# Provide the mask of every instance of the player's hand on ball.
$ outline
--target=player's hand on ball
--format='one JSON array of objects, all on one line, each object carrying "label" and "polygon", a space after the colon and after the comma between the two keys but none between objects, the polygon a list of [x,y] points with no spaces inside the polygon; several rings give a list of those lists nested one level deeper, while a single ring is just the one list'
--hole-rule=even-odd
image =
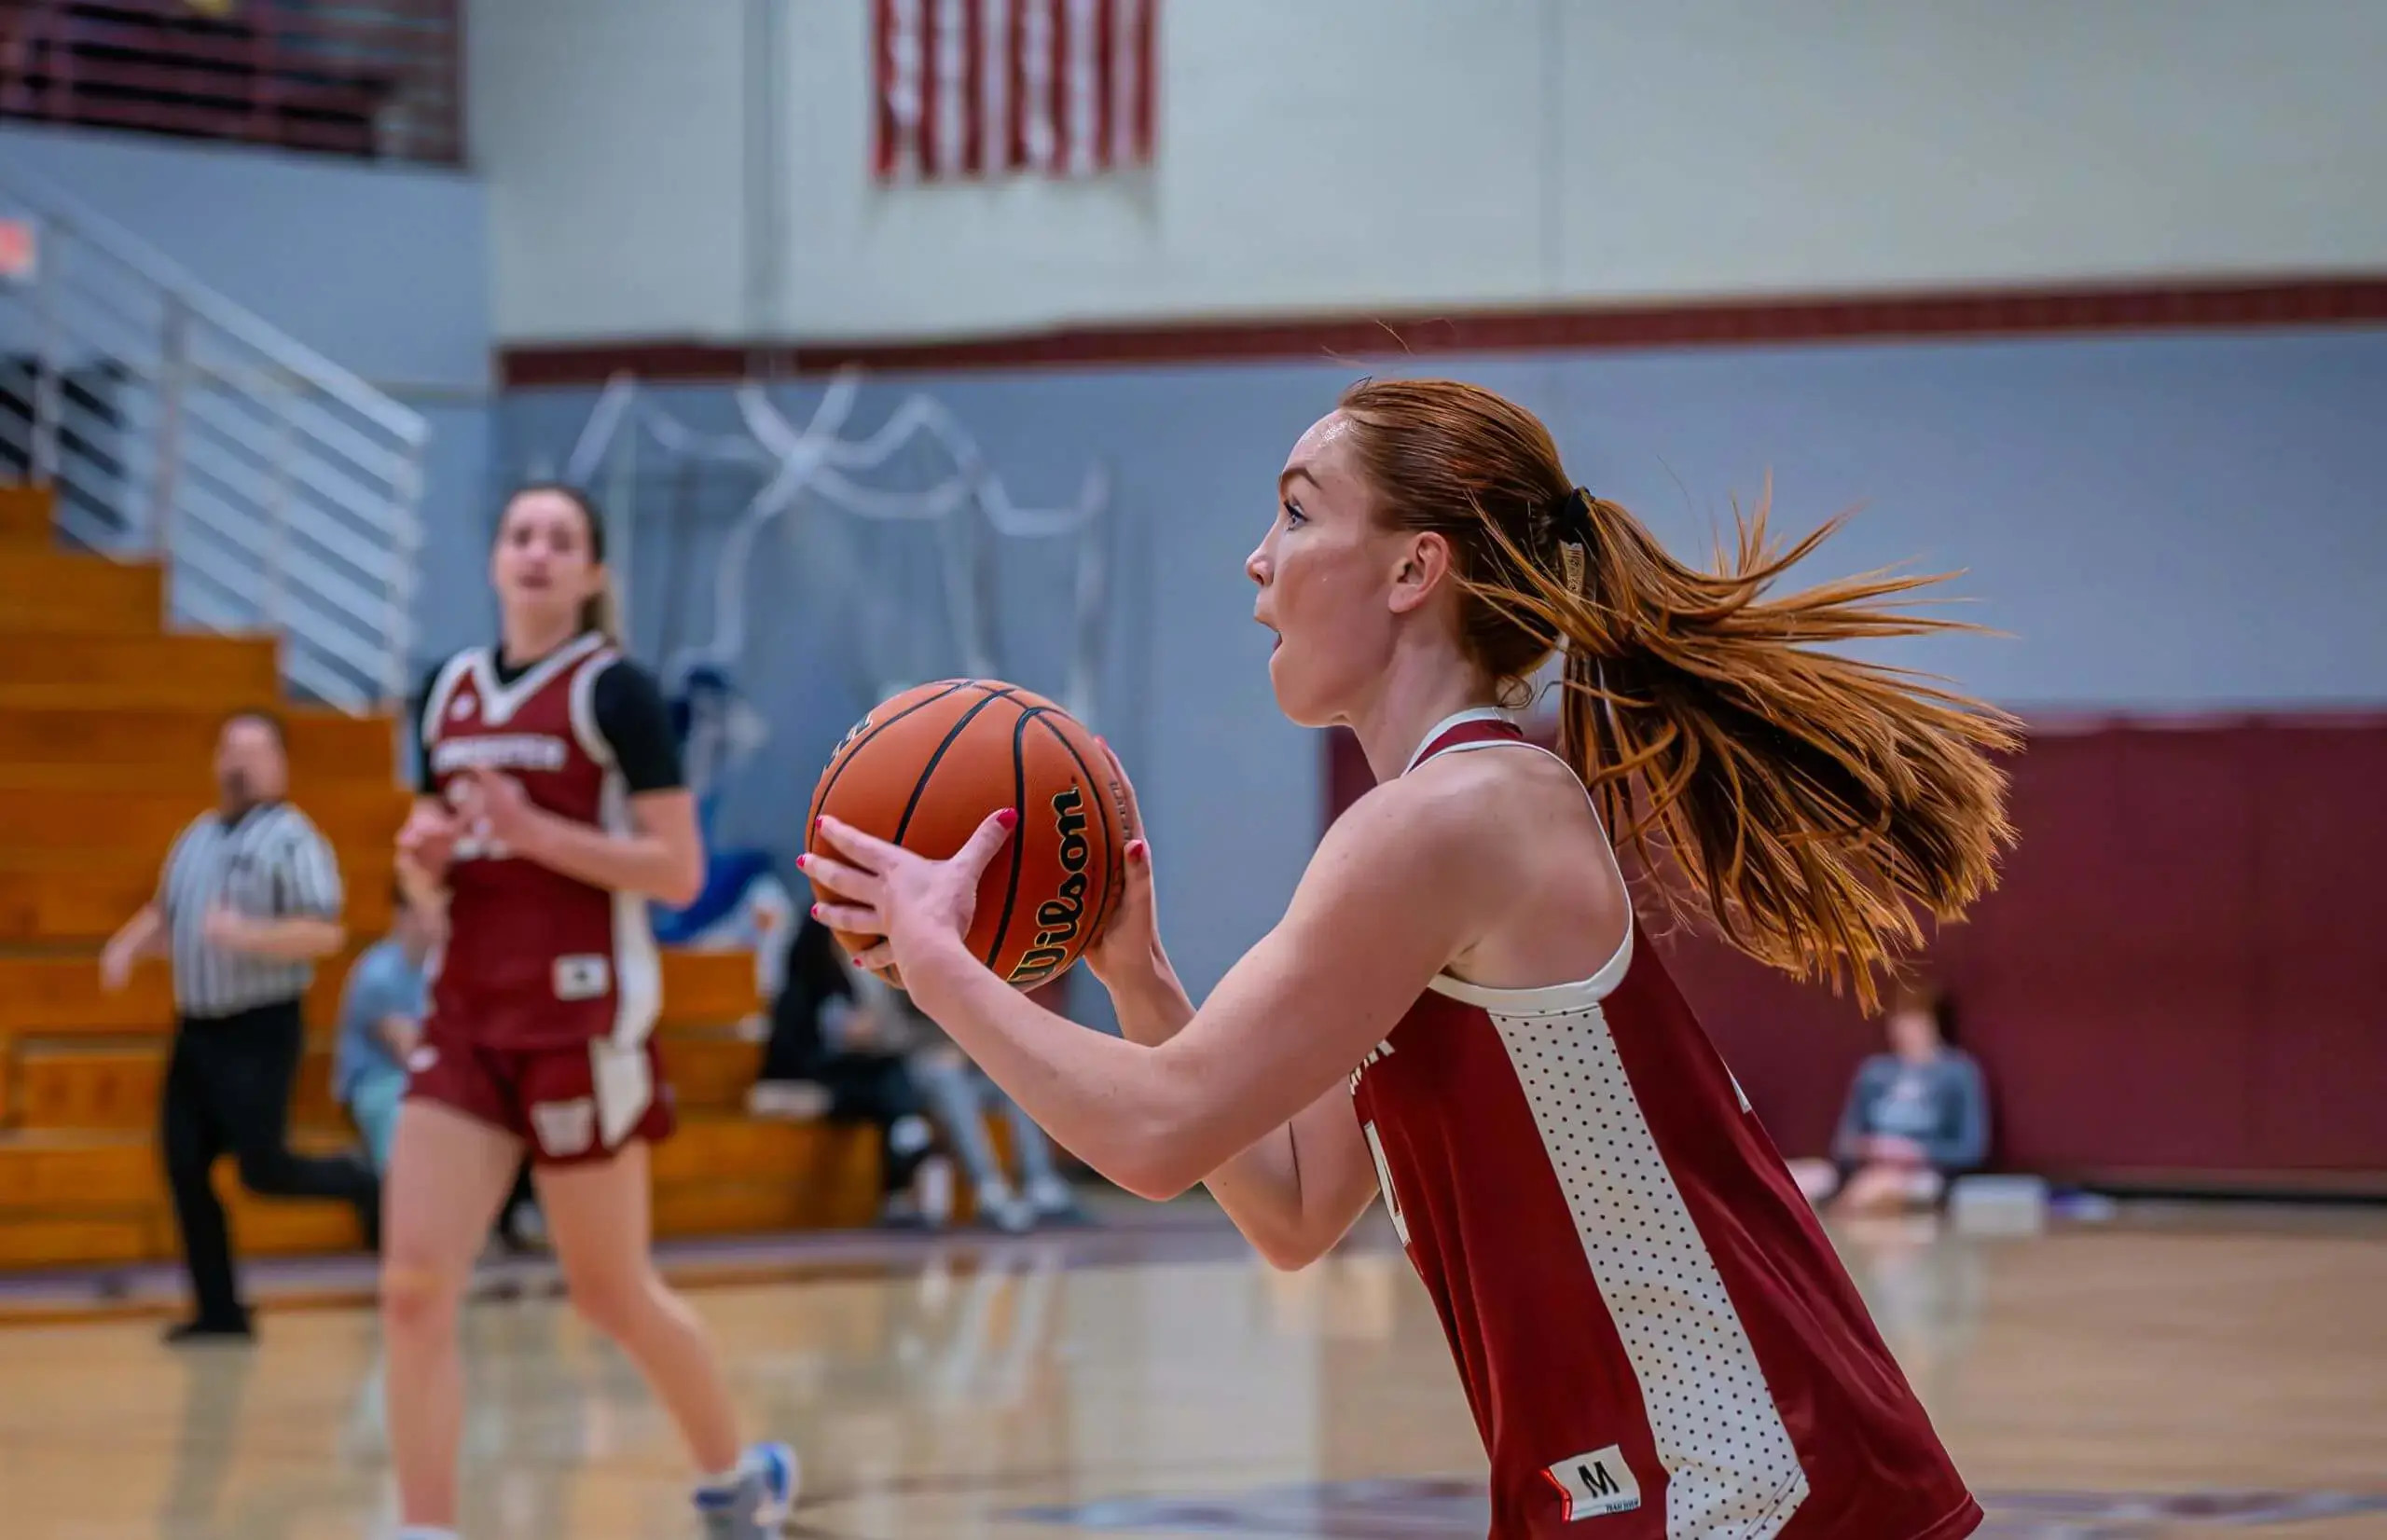
[{"label": "player's hand on ball", "polygon": [[952,858],[935,861],[824,816],[819,823],[820,837],[834,855],[807,853],[797,861],[821,901],[812,908],[815,917],[835,930],[883,938],[853,957],[864,969],[904,968],[937,944],[948,944],[966,935],[974,915],[978,887],[987,866],[1011,837],[1018,815],[1007,807],[987,818]]}]

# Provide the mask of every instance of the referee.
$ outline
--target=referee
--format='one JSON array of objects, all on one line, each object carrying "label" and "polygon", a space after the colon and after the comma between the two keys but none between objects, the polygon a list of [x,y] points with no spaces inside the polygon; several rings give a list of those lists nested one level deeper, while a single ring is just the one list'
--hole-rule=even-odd
[{"label": "referee", "polygon": [[265,711],[242,711],[222,723],[214,761],[219,806],[196,818],[173,842],[156,895],[110,940],[101,957],[103,983],[111,991],[123,988],[136,958],[168,949],[179,1023],[162,1097],[160,1144],[196,1313],[166,1332],[168,1342],[251,1337],[252,1324],[237,1286],[225,1217],[209,1178],[215,1159],[234,1152],[242,1184],[260,1195],[343,1199],[358,1206],[369,1243],[378,1233],[379,1186],[369,1165],[351,1158],[300,1158],[287,1148],[287,1125],[293,1084],[303,1049],[302,1000],[317,960],[343,944],[341,885],[335,856],[310,821],[286,801],[287,749],[279,719]]}]

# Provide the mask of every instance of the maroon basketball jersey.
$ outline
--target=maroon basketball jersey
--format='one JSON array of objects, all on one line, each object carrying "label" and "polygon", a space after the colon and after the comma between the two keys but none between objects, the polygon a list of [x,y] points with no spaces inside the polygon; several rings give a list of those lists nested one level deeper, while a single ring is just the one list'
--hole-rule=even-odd
[{"label": "maroon basketball jersey", "polygon": [[[469,829],[458,845],[449,876],[449,934],[433,986],[433,1016],[440,1024],[494,1048],[563,1046],[604,1038],[628,1048],[649,1035],[660,1004],[659,967],[644,899],[635,894],[611,892],[517,856]],[[501,681],[490,649],[461,652],[439,671],[426,697],[421,727],[435,793],[454,803],[462,771],[482,766],[516,778],[532,804],[558,817],[607,829],[628,828],[628,794],[594,715],[595,685],[619,656],[600,635],[579,636],[507,683]]]},{"label": "maroon basketball jersey", "polygon": [[[1397,1231],[1440,1313],[1491,1462],[1495,1540],[1595,1533],[1605,1540],[1955,1539],[1982,1518],[1785,1165],[1662,965],[1629,934],[1616,956],[1591,980],[1549,988],[1497,991],[1442,976],[1354,1075],[1354,1100]],[[1439,725],[1413,762],[1462,749],[1531,747],[1497,714],[1475,711]]]}]

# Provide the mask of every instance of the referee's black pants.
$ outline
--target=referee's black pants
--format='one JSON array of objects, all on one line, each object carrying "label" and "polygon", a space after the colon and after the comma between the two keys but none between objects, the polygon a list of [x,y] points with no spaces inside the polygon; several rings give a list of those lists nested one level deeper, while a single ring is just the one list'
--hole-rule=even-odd
[{"label": "referee's black pants", "polygon": [[160,1143],[199,1323],[226,1327],[247,1321],[239,1295],[224,1211],[210,1182],[210,1171],[220,1154],[234,1153],[242,1185],[262,1196],[342,1199],[366,1211],[378,1202],[378,1187],[369,1166],[353,1159],[300,1157],[288,1148],[287,1130],[292,1090],[304,1048],[300,1002],[293,999],[252,1008],[222,1017],[181,1017],[162,1097]]}]

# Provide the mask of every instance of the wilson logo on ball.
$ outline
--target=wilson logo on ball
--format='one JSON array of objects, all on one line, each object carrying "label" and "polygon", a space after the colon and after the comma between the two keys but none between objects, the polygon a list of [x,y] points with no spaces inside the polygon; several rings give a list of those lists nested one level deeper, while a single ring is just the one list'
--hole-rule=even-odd
[{"label": "wilson logo on ball", "polygon": [[1083,790],[1073,785],[1053,797],[1052,804],[1060,842],[1059,859],[1066,873],[1056,897],[1040,904],[1036,915],[1037,931],[1031,946],[1006,980],[1013,984],[1033,983],[1051,974],[1070,957],[1082,927],[1088,879],[1085,871],[1090,856]]}]

